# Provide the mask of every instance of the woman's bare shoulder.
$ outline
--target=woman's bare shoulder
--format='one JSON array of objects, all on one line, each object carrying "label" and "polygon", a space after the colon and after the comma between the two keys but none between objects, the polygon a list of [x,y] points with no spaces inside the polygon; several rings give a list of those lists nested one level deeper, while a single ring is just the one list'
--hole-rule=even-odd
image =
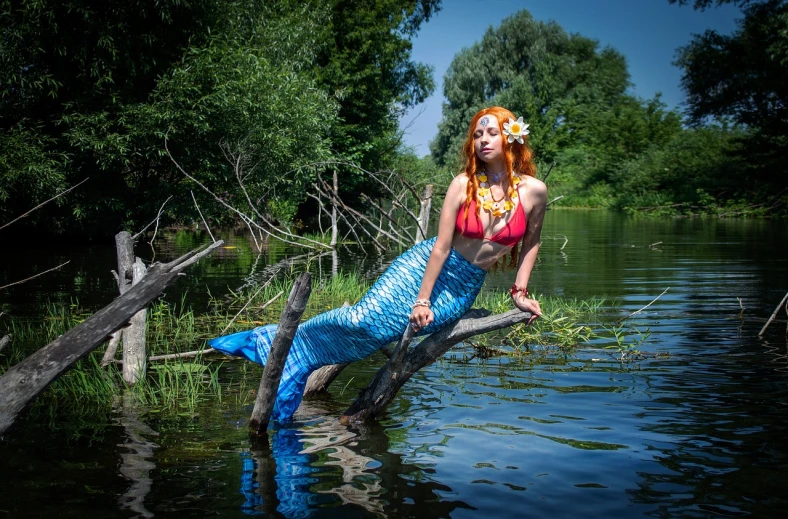
[{"label": "woman's bare shoulder", "polygon": [[462,188],[466,188],[469,180],[468,176],[464,173],[460,173],[454,177],[452,181],[452,185],[457,185]]},{"label": "woman's bare shoulder", "polygon": [[521,177],[523,182],[518,186],[520,190],[525,189],[528,195],[537,200],[546,199],[547,195],[547,188],[544,182],[534,177],[523,175]]}]

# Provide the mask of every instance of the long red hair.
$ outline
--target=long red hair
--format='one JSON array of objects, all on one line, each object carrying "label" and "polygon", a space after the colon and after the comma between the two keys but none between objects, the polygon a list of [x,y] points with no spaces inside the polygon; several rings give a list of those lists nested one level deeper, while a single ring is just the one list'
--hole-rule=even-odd
[{"label": "long red hair", "polygon": [[[470,203],[477,198],[478,184],[477,173],[484,171],[484,162],[476,155],[474,145],[474,135],[477,123],[484,115],[491,115],[497,118],[502,141],[502,148],[506,166],[505,170],[508,176],[510,197],[514,190],[513,173],[517,173],[521,176],[526,175],[536,177],[536,167],[532,160],[533,152],[528,143],[528,136],[524,136],[524,144],[515,141],[510,144],[503,132],[503,124],[509,120],[516,121],[517,117],[510,111],[502,107],[492,106],[481,110],[475,114],[470,123],[467,135],[462,147],[462,153],[464,164],[463,169],[468,178],[466,193],[466,199],[463,205],[463,225],[466,224]],[[512,247],[510,267],[516,266],[519,244]],[[476,210],[477,216],[480,212],[480,204],[476,204]]]}]

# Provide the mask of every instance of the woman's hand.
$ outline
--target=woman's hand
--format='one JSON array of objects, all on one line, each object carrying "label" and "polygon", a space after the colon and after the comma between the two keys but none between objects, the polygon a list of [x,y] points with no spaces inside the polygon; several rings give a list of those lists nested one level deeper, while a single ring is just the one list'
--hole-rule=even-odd
[{"label": "woman's hand", "polygon": [[523,292],[517,292],[513,297],[513,301],[516,307],[522,311],[531,313],[532,314],[527,324],[532,324],[534,320],[543,315],[537,300],[528,298]]},{"label": "woman's hand", "polygon": [[410,322],[416,332],[432,323],[434,320],[434,314],[430,308],[425,306],[418,306],[414,307],[410,317]]}]

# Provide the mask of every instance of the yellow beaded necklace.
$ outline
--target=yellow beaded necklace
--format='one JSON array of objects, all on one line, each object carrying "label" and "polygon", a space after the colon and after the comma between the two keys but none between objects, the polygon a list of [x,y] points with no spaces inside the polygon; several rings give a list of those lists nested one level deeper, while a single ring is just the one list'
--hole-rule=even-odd
[{"label": "yellow beaded necklace", "polygon": [[513,174],[513,186],[509,186],[507,193],[502,199],[496,200],[493,196],[488,182],[488,178],[486,174],[477,174],[478,186],[477,193],[478,203],[481,208],[491,213],[493,217],[499,218],[503,216],[514,207],[514,202],[518,196],[516,186],[520,183],[521,179],[517,174]]}]

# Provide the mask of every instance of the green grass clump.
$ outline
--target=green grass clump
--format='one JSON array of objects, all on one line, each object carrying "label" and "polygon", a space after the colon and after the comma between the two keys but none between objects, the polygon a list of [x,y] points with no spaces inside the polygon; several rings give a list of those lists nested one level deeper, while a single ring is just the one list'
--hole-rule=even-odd
[{"label": "green grass clump", "polygon": [[[623,362],[641,357],[640,345],[648,338],[649,334],[627,325],[614,322],[615,306],[602,298],[574,299],[536,295],[543,314],[530,325],[519,324],[502,331],[475,337],[472,343],[486,355],[535,355],[539,358],[552,354],[567,356],[574,354],[583,346],[592,345],[615,351]],[[496,291],[481,293],[474,306],[490,309],[494,313],[503,313],[514,308],[511,298],[507,292]]]}]

